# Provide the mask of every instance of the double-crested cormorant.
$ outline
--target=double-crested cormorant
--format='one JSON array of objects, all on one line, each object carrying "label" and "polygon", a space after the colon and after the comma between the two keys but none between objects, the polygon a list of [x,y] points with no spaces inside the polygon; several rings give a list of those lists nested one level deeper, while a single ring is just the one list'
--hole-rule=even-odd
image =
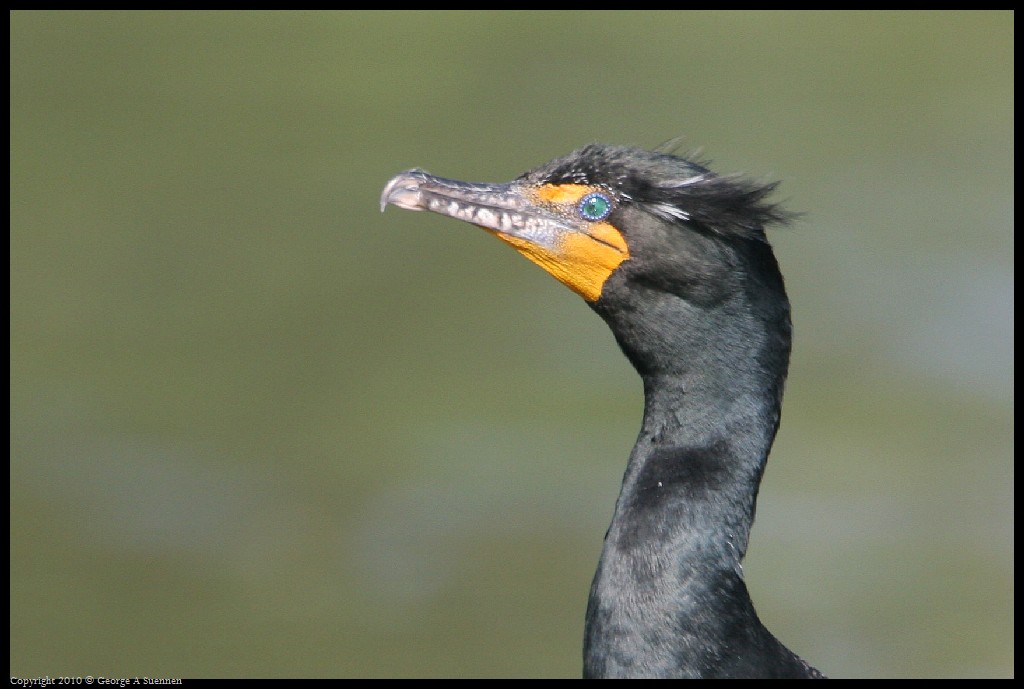
[{"label": "double-crested cormorant", "polygon": [[763,229],[768,224],[785,222],[788,215],[766,199],[776,186],[715,174],[703,166],[667,152],[593,144],[530,171],[507,184],[474,184],[437,177],[417,169],[398,174],[385,185],[380,204],[434,212],[478,225],[510,245],[577,293],[604,319],[643,381],[645,402],[641,431],[631,454],[590,593],[585,629],[583,674],[587,677],[766,677],[819,678],[823,675],[781,644],[759,620],[745,584],[741,563],[747,548],[759,485],[778,425],[791,344],[790,307],[778,265]]}]

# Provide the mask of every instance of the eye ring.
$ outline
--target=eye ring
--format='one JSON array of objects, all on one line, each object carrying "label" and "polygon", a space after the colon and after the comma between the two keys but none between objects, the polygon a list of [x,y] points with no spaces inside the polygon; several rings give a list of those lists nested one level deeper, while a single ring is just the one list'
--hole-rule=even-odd
[{"label": "eye ring", "polygon": [[593,192],[584,196],[578,203],[578,211],[581,217],[586,220],[592,222],[603,220],[612,212],[613,206],[612,200],[605,194],[598,192]]}]

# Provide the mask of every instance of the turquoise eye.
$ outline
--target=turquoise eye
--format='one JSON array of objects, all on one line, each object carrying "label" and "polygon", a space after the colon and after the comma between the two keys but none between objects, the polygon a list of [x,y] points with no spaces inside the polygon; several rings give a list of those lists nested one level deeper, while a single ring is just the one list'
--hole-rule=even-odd
[{"label": "turquoise eye", "polygon": [[588,221],[598,221],[602,220],[608,216],[612,209],[612,203],[608,196],[601,193],[596,192],[585,195],[579,202],[578,209],[581,217]]}]

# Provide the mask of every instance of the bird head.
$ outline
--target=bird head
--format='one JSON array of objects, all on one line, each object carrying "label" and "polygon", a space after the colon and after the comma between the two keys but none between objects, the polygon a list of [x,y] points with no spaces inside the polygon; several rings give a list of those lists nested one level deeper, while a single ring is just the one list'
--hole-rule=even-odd
[{"label": "bird head", "polygon": [[[662,340],[659,333],[642,331],[667,320],[634,313],[650,314],[660,309],[709,311],[734,301],[757,302],[759,288],[771,292],[763,306],[785,305],[784,319],[788,326],[788,308],[779,272],[763,230],[767,224],[787,221],[787,214],[765,199],[777,185],[756,183],[741,177],[716,175],[703,165],[670,153],[593,143],[529,171],[505,184],[478,184],[443,178],[415,169],[398,174],[388,182],[381,196],[382,211],[389,203],[405,209],[444,214],[484,228],[541,267],[580,296],[608,321],[628,356],[641,371],[644,367],[644,339]],[[662,355],[673,348],[659,341],[655,350]]]}]

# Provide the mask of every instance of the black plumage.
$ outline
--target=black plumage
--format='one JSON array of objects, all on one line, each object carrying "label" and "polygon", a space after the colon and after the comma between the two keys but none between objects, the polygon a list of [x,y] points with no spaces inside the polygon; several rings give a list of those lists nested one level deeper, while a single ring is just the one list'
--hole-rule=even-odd
[{"label": "black plumage", "polygon": [[590,594],[584,639],[584,675],[588,677],[822,677],[820,673],[783,646],[760,622],[745,585],[741,563],[747,548],[759,485],[778,425],[791,345],[790,307],[779,268],[764,231],[766,225],[785,222],[789,216],[767,199],[776,186],[713,173],[702,165],[666,152],[593,144],[528,172],[507,184],[468,184],[411,170],[390,180],[381,201],[414,210],[430,210],[474,223],[497,235],[581,295],[605,321],[643,381],[645,405],[640,433],[629,459]]}]

